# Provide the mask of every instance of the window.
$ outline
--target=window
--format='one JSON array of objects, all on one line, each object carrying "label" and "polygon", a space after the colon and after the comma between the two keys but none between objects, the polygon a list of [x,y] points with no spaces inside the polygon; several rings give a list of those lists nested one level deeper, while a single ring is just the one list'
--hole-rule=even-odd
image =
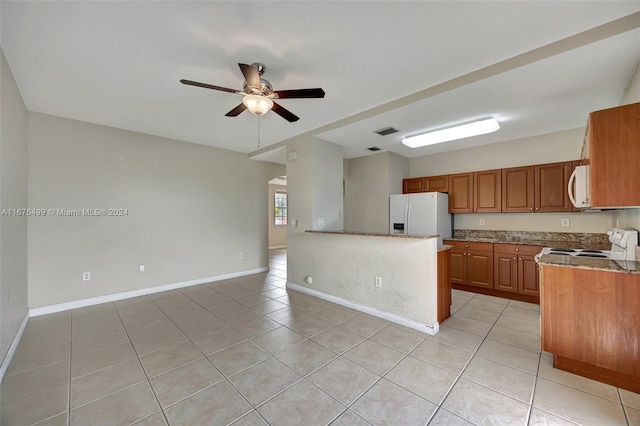
[{"label": "window", "polygon": [[287,225],[287,193],[280,191],[276,191],[274,200],[275,210],[275,221],[274,223],[276,226],[281,225]]}]

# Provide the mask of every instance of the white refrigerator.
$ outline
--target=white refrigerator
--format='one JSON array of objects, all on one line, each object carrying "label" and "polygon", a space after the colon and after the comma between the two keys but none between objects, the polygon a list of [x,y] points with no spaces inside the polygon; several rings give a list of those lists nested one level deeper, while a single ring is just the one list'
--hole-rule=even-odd
[{"label": "white refrigerator", "polygon": [[440,235],[439,242],[442,245],[442,240],[451,237],[452,231],[451,215],[448,211],[448,194],[436,192],[424,192],[426,193],[404,194],[396,194],[390,195],[390,210],[389,214],[390,222],[389,234],[395,234],[414,235],[418,236],[423,235]]}]

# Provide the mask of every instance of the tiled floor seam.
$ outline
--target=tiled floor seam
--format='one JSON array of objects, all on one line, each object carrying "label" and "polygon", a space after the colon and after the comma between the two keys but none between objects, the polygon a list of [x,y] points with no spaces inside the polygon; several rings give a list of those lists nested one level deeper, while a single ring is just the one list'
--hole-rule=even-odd
[{"label": "tiled floor seam", "polygon": [[535,396],[535,392],[539,375],[540,366],[542,361],[542,353],[540,353],[538,360],[538,365],[536,371],[533,387],[529,404],[529,407],[527,417],[527,425],[530,423],[532,410],[533,410],[534,406],[533,404]]},{"label": "tiled floor seam", "polygon": [[[456,379],[443,397],[440,404],[438,404],[438,409],[440,409],[448,397],[455,386],[460,380],[471,362],[477,354],[479,350],[482,345],[487,339],[487,337],[495,325],[495,322],[489,330],[487,334],[480,343],[471,356],[463,368],[460,372]],[[501,316],[504,311],[508,305],[508,302],[503,308],[500,314]],[[475,298],[477,296],[474,296],[461,306],[461,307]],[[430,422],[438,411],[437,409],[433,414],[429,421]],[[493,390],[493,389],[478,383],[478,385],[482,386],[488,389]],[[471,423],[474,423],[468,419],[463,419]],[[529,413],[531,409],[531,405],[529,405]],[[527,415],[527,424],[529,420]],[[463,418],[455,413],[459,417]],[[510,395],[509,398],[514,399],[510,397]]]},{"label": "tiled floor seam", "polygon": [[[71,341],[69,344],[69,355],[68,357],[69,361],[68,370],[69,368],[68,377],[68,397],[67,404],[68,402],[67,413],[67,426],[70,426],[71,422],[71,391],[72,381],[71,383],[72,375],[72,368],[73,356],[72,358],[73,350],[73,337],[71,337]],[[73,336],[73,315],[71,314],[69,327],[71,336]]]},{"label": "tiled floor seam", "polygon": [[[126,328],[118,311],[117,306],[114,305],[115,310],[127,336],[139,363],[148,384],[152,392],[160,411],[168,425],[169,422],[165,414],[161,404],[155,390],[152,385],[148,376],[143,366],[140,355],[136,349]],[[71,418],[71,411],[69,414],[69,422]],[[133,424],[139,421],[143,419],[137,419]],[[138,384],[144,381],[145,380],[141,380]],[[124,388],[127,389],[131,386]],[[155,301],[151,301],[155,304]],[[152,415],[158,412],[150,414]],[[122,391],[123,389],[118,390]]]},{"label": "tiled floor seam", "polygon": [[[249,401],[247,399],[233,384],[226,375],[221,372],[213,363],[209,357],[194,343],[190,337],[185,334],[185,338],[192,344],[196,347],[196,348],[203,356],[212,366],[214,368],[222,375],[224,381],[235,390],[238,394],[252,409],[251,411],[255,411],[264,421],[268,423],[263,417],[257,410],[255,406]],[[156,399],[167,424],[171,424],[170,423],[160,402],[153,387],[150,382],[150,380],[146,372],[143,368],[145,374]],[[194,396],[211,387],[216,384],[213,384],[189,396],[190,397]],[[240,417],[232,421],[232,423],[235,422],[249,413],[245,413]],[[153,302],[162,312],[166,314],[159,305],[158,306],[155,300]],[[246,369],[242,370],[243,371],[247,370],[247,369],[266,361],[264,360],[251,366]],[[169,317],[168,319],[179,329],[176,323]],[[183,401],[188,398],[185,398],[180,401]],[[218,384],[223,381],[218,381],[220,382],[215,383]],[[244,341],[250,341],[249,339]],[[294,384],[298,382],[297,380]],[[238,373],[234,373],[234,375],[236,374]],[[174,405],[176,404],[172,404],[172,406]],[[235,345],[230,345],[233,346]],[[137,351],[136,354],[137,356]]]}]

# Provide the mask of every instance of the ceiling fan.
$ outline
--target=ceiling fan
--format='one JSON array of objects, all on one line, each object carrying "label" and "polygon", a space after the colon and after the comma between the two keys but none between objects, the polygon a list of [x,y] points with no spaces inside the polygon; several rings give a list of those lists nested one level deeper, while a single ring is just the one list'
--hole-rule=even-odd
[{"label": "ceiling fan", "polygon": [[260,63],[246,64],[238,63],[238,64],[245,79],[242,91],[184,79],[179,80],[182,84],[189,85],[238,94],[243,96],[242,103],[237,106],[224,115],[228,117],[235,117],[247,109],[256,116],[260,116],[266,114],[269,110],[273,110],[274,112],[290,122],[295,122],[300,118],[274,101],[274,99],[315,98],[324,98],[325,92],[320,88],[286,90],[280,90],[274,91],[270,82],[262,78],[266,69],[264,65]]}]

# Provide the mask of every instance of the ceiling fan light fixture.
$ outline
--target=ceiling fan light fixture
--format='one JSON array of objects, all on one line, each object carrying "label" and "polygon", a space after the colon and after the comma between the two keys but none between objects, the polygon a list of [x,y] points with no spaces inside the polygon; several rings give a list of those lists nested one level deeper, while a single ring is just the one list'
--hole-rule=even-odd
[{"label": "ceiling fan light fixture", "polygon": [[274,104],[270,98],[260,95],[249,94],[243,97],[242,102],[253,115],[260,116],[266,114],[270,110],[271,110]]},{"label": "ceiling fan light fixture", "polygon": [[500,129],[499,122],[493,118],[485,118],[464,124],[406,137],[401,140],[403,144],[411,148],[417,148],[440,143],[491,133]]}]

